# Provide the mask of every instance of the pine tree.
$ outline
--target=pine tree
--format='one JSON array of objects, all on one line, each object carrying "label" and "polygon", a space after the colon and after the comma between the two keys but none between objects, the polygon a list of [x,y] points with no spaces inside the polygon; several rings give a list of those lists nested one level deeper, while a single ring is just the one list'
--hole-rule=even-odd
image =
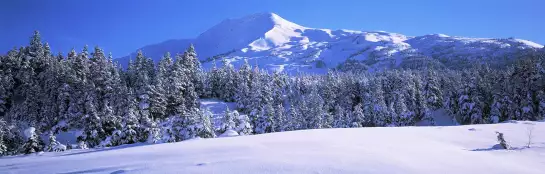
[{"label": "pine tree", "polygon": [[136,98],[135,98],[133,93],[131,91],[128,95],[128,98],[125,115],[123,117],[123,128],[121,131],[121,139],[122,144],[130,144],[135,143],[139,140],[137,131],[139,128],[138,117],[138,108]]},{"label": "pine tree", "polygon": [[105,136],[105,132],[103,128],[102,127],[102,121],[97,110],[96,111],[94,96],[90,93],[86,94],[86,99],[84,105],[85,110],[85,114],[83,118],[83,123],[81,123],[84,127],[84,134],[80,139],[84,140],[89,147],[93,147],[100,144],[100,143],[103,139]]},{"label": "pine tree", "polygon": [[200,109],[194,108],[189,111],[185,113],[181,119],[181,123],[177,124],[178,130],[181,134],[181,140],[185,140],[190,139],[197,137],[201,132],[202,134],[202,122],[199,120],[203,117],[204,113],[199,110]]},{"label": "pine tree", "polygon": [[[183,63],[186,70],[186,74],[190,80],[196,94],[191,94],[197,96],[195,97],[202,96],[204,93],[203,71],[199,60],[198,59],[197,54],[192,43],[184,53],[183,58]],[[189,106],[192,107],[196,107],[194,106]]]},{"label": "pine tree", "polygon": [[167,107],[167,112],[170,116],[177,115],[183,115],[187,110],[184,94],[185,89],[188,85],[187,84],[189,81],[187,77],[183,71],[182,59],[178,54],[176,60],[171,69],[171,73],[168,80],[169,88],[168,86]]},{"label": "pine tree", "polygon": [[236,128],[236,124],[235,121],[236,117],[234,117],[233,113],[230,111],[228,107],[227,108],[225,112],[224,110],[224,115],[222,119],[222,122],[220,128],[220,132],[222,133],[228,130],[234,130]]},{"label": "pine tree", "polygon": [[[440,100],[439,101],[429,102],[426,98],[424,90],[422,86],[421,76],[417,76],[413,78],[414,84],[414,85],[412,90],[414,95],[413,101],[414,99],[414,108],[413,110],[414,116],[412,117],[410,125],[414,125],[418,122],[421,121],[425,121],[431,125],[435,125],[435,122],[431,116],[430,111],[428,107],[428,103],[434,104],[436,108],[437,109],[441,107],[443,105],[437,105],[437,102],[442,103],[442,96]],[[437,94],[435,95],[439,95],[441,94]],[[430,98],[434,98],[436,97],[432,97]]]},{"label": "pine tree", "polygon": [[8,154],[7,143],[8,143],[5,138],[7,134],[7,125],[3,118],[0,118],[0,156],[3,156]]},{"label": "pine tree", "polygon": [[31,127],[26,129],[28,138],[26,142],[23,146],[22,151],[25,154],[29,154],[33,153],[38,152],[42,149],[40,144],[38,135],[35,132],[35,128]]},{"label": "pine tree", "polygon": [[274,131],[272,126],[273,126],[275,111],[271,104],[267,104],[261,109],[260,114],[256,115],[255,132],[257,134],[269,133]]},{"label": "pine tree", "polygon": [[343,128],[347,127],[347,123],[348,121],[345,116],[346,116],[344,108],[341,108],[341,106],[337,105],[336,104],[335,109],[333,115],[333,120],[334,120],[333,124],[333,128]]},{"label": "pine tree", "polygon": [[[208,110],[204,110],[203,114],[201,114],[200,122],[201,124],[200,129],[198,133],[198,136],[202,138],[215,138],[216,136],[214,132],[214,129],[211,121],[212,113]],[[236,111],[234,111],[233,115],[235,116]]]},{"label": "pine tree", "polygon": [[303,126],[304,119],[299,109],[297,109],[301,106],[297,105],[293,105],[293,103],[290,107],[289,111],[289,121],[287,129],[288,131],[293,130],[297,130],[304,129]]},{"label": "pine tree", "polygon": [[362,127],[364,125],[366,117],[365,119],[365,117],[362,105],[361,103],[355,106],[351,115],[352,115],[351,127]]},{"label": "pine tree", "polygon": [[151,90],[150,101],[150,109],[149,107],[150,115],[155,119],[163,119],[168,116],[166,110],[167,112],[167,107],[168,101],[167,103],[168,89],[169,85],[168,84],[168,80],[170,72],[170,69],[172,65],[172,60],[169,53],[167,52],[158,64],[157,69],[156,78],[155,76],[156,82]]},{"label": "pine tree", "polygon": [[239,78],[239,80],[234,98],[237,103],[237,108],[238,108],[244,112],[248,112],[250,108],[249,108],[251,100],[249,100],[250,95],[250,84],[252,80],[251,79],[251,68],[247,60],[245,58],[244,64],[240,67],[238,72]]},{"label": "pine tree", "polygon": [[50,132],[49,135],[49,143],[44,150],[48,152],[52,152],[57,150],[56,148],[59,144],[60,143],[56,140],[56,136],[52,133],[54,132]]},{"label": "pine tree", "polygon": [[[12,75],[9,69],[0,67],[0,118],[2,118],[7,113],[9,108],[8,108],[12,94],[11,90],[12,91],[14,84],[14,80]],[[4,62],[0,60],[0,64],[3,64]]]},{"label": "pine tree", "polygon": [[287,121],[285,114],[285,110],[282,104],[277,104],[275,110],[275,115],[273,119],[273,124],[272,126],[274,130],[272,131],[277,132],[281,132],[286,131],[286,127]]},{"label": "pine tree", "polygon": [[146,142],[151,143],[158,143],[160,142],[162,137],[161,135],[161,131],[159,127],[159,123],[156,121],[152,121],[150,126],[149,129],[149,134],[148,138]]},{"label": "pine tree", "polygon": [[248,115],[239,115],[237,110],[233,111],[233,116],[235,119],[236,126],[236,130],[239,134],[240,135],[251,135],[253,129],[250,123],[250,117],[249,119]]},{"label": "pine tree", "polygon": [[426,76],[426,79],[424,83],[423,96],[425,99],[427,103],[427,105],[434,109],[438,109],[442,107],[443,105],[443,95],[439,85],[438,79],[437,78],[438,74],[433,70],[429,70]]},{"label": "pine tree", "polygon": [[[317,89],[312,89],[311,93],[303,99],[303,105],[307,104],[301,110],[304,116],[306,124],[306,128],[311,129],[319,129],[324,127],[324,116],[325,111],[323,109],[324,102],[320,95],[318,93]],[[304,101],[307,100],[306,102]]]},{"label": "pine tree", "polygon": [[219,97],[224,100],[230,102],[234,100],[235,92],[237,88],[238,83],[234,82],[238,77],[237,78],[238,75],[234,69],[233,65],[229,64],[231,63],[225,59],[223,59],[223,65],[221,69],[219,71],[220,81],[219,92],[218,92],[220,96]]}]

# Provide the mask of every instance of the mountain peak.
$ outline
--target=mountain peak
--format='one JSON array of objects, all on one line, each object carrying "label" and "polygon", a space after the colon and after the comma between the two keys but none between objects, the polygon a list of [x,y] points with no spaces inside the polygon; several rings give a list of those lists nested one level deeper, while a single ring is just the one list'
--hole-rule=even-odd
[{"label": "mountain peak", "polygon": [[198,36],[197,40],[204,42],[205,43],[197,43],[200,47],[215,53],[225,53],[237,49],[245,48],[250,44],[259,49],[266,49],[275,46],[277,46],[289,41],[292,36],[297,35],[296,30],[303,30],[306,28],[286,20],[274,13],[257,13],[254,14],[235,19],[227,19]]},{"label": "mountain peak", "polygon": [[265,12],[263,13],[257,13],[250,15],[237,19],[231,19],[228,21],[237,21],[243,23],[251,24],[264,25],[264,24],[269,27],[273,27],[277,26],[291,28],[304,28],[304,27],[289,21],[285,19],[274,13],[269,12]]}]

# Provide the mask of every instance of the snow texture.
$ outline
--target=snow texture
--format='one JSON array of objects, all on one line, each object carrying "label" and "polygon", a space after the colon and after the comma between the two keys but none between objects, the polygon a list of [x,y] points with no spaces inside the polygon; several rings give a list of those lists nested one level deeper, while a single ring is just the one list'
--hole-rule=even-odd
[{"label": "snow texture", "polygon": [[225,131],[224,133],[219,136],[220,137],[230,137],[239,136],[239,135],[236,131],[232,130],[228,129],[230,130]]},{"label": "snow texture", "polygon": [[33,136],[34,134],[35,136],[35,130],[37,130],[33,127],[30,127],[24,130],[25,139],[27,139]]},{"label": "snow texture", "polygon": [[[82,150],[71,150],[63,152],[48,152],[36,155],[18,156],[0,158],[0,173],[131,173],[235,173],[239,174],[268,173],[403,173],[433,174],[438,173],[479,173],[502,174],[522,173],[527,174],[542,174],[545,168],[545,122],[535,122],[534,139],[531,148],[525,148],[527,122],[514,122],[489,125],[452,126],[440,127],[401,127],[322,129],[274,133],[250,136],[241,136],[228,138],[198,139],[188,141],[151,145],[126,145],[110,148]],[[503,133],[512,150],[501,150],[496,147],[496,130]]]}]

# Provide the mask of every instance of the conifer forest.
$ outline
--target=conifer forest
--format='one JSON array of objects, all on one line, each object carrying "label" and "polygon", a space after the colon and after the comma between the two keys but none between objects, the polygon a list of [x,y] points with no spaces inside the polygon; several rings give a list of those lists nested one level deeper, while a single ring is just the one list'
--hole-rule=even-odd
[{"label": "conifer forest", "polygon": [[[232,130],[242,135],[247,135],[309,129],[430,125],[436,124],[432,113],[439,111],[448,114],[456,124],[480,124],[497,123],[512,120],[542,120],[545,116],[545,54],[541,51],[522,52],[511,57],[512,62],[502,68],[475,61],[471,67],[455,68],[436,67],[430,68],[398,68],[375,71],[359,71],[344,67],[330,70],[327,74],[290,74],[266,71],[248,61],[240,67],[232,66],[228,60],[219,58],[213,60],[217,65],[210,69],[202,69],[199,55],[191,45],[182,53],[165,53],[159,62],[155,62],[140,51],[126,67],[118,64],[112,56],[99,47],[74,49],[67,54],[51,52],[50,45],[41,39],[39,32],[34,32],[28,45],[0,54],[0,155],[26,154],[35,152],[65,150],[62,146],[81,149],[139,143],[163,143],[183,141],[197,137],[212,138]],[[215,122],[211,112],[200,107],[200,99],[216,99],[236,104],[236,110],[226,110],[219,122]],[[56,140],[57,134],[68,131],[77,132],[77,141],[64,145]]]}]

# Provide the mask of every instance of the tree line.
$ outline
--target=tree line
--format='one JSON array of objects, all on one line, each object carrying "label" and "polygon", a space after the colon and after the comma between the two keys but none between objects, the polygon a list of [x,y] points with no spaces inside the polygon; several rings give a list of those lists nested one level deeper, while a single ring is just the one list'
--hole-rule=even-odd
[{"label": "tree line", "polygon": [[[125,69],[119,65],[98,46],[91,53],[86,45],[79,53],[73,49],[66,55],[52,53],[48,44],[42,42],[39,33],[35,32],[27,46],[12,50],[0,58],[0,155],[7,155],[45,151],[53,151],[58,143],[55,136],[64,131],[77,130],[77,148],[113,146],[140,142],[157,143],[181,141],[197,137],[210,138],[229,130],[245,135],[308,129],[391,126],[434,125],[432,111],[444,109],[458,124],[475,124],[496,123],[508,120],[542,120],[545,116],[545,74],[543,53],[536,52],[516,58],[515,64],[500,69],[481,64],[466,69],[395,69],[376,72],[351,72],[331,71],[325,75],[301,74],[290,76],[279,72],[270,73],[246,62],[237,69],[226,60],[207,71],[203,70],[194,48],[190,46],[185,52],[174,56],[166,53],[157,64],[140,51]],[[237,109],[233,111],[226,111],[216,126],[211,112],[200,108],[200,98],[214,98],[236,103]],[[49,143],[42,142],[44,136],[49,136]]]}]

